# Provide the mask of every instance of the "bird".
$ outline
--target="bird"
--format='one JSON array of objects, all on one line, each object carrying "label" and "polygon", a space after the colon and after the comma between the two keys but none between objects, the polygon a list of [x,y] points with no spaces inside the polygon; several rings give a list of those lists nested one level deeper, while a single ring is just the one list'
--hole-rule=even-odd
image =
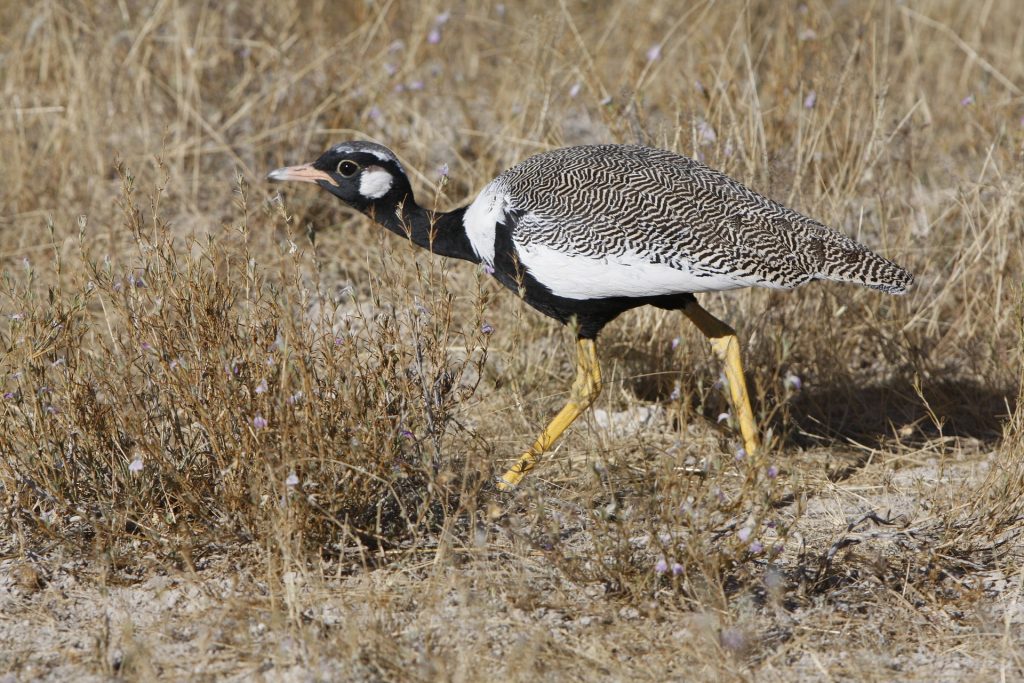
[{"label": "bird", "polygon": [[700,306],[695,295],[755,286],[787,290],[818,279],[859,284],[892,294],[905,294],[914,282],[913,274],[846,235],[762,195],[700,161],[666,150],[641,145],[599,144],[564,147],[532,155],[491,180],[469,204],[444,213],[418,205],[405,166],[391,149],[370,141],[350,141],[330,146],[314,162],[271,170],[268,180],[314,183],[386,229],[437,255],[478,263],[502,285],[539,312],[576,330],[576,375],[566,403],[517,461],[497,481],[498,491],[513,491],[569,426],[594,403],[602,387],[596,340],[603,327],[625,311],[646,305],[682,313],[703,333],[721,363],[746,453],[753,455],[761,448],[735,330]]}]

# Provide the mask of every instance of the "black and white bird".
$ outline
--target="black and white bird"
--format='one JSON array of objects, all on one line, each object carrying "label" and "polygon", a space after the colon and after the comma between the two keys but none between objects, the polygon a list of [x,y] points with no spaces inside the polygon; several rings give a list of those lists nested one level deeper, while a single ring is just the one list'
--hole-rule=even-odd
[{"label": "black and white bird", "polygon": [[274,170],[267,177],[272,180],[313,182],[393,232],[436,254],[484,264],[499,282],[537,310],[565,324],[574,324],[577,335],[577,376],[568,401],[535,442],[497,482],[502,491],[514,487],[563,432],[599,395],[601,383],[595,340],[604,325],[625,311],[644,305],[682,311],[702,331],[722,361],[746,451],[753,455],[759,443],[734,330],[699,306],[694,294],[755,286],[787,290],[819,278],[854,283],[902,295],[914,282],[911,273],[843,234],[764,197],[701,162],[664,150],[632,145],[592,145],[563,148],[531,156],[493,179],[469,205],[443,214],[419,206],[402,163],[390,149],[372,142],[354,141],[332,146],[313,163]]}]

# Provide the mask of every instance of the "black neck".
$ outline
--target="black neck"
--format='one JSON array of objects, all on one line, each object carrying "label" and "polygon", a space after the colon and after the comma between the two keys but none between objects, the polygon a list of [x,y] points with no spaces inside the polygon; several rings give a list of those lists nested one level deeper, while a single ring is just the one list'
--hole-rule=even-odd
[{"label": "black neck", "polygon": [[418,205],[410,194],[400,206],[396,204],[382,206],[378,204],[371,207],[368,213],[374,220],[396,234],[409,239],[415,244],[438,255],[466,260],[476,263],[480,262],[466,234],[463,217],[467,207],[463,207],[447,213],[429,211]]}]

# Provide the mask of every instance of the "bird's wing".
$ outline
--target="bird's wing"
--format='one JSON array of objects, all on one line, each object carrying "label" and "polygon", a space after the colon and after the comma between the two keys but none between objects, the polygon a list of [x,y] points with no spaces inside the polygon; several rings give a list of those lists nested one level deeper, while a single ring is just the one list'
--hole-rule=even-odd
[{"label": "bird's wing", "polygon": [[892,291],[904,290],[911,280],[910,274],[848,237],[760,195],[736,181],[692,159],[661,150],[635,146],[603,145],[568,148],[537,155],[508,170],[497,179],[510,195],[510,203],[523,213],[512,235],[517,248],[601,260],[615,260],[641,265],[666,266],[690,274],[709,285],[691,291],[758,285],[785,289],[819,278],[853,281]]}]

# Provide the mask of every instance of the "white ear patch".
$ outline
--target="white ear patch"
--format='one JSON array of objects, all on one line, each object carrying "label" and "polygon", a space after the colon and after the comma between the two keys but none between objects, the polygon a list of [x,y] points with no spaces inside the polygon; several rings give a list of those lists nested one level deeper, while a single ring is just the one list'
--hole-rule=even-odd
[{"label": "white ear patch", "polygon": [[386,195],[391,188],[393,184],[394,179],[391,173],[379,166],[368,166],[363,172],[360,180],[359,191],[362,196],[369,199],[378,199]]}]

